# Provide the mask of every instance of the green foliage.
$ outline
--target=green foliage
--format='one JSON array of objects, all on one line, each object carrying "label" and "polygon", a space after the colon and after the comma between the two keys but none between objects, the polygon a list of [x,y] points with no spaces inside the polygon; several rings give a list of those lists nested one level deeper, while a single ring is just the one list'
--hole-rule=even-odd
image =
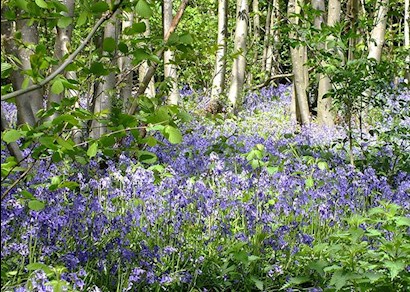
[{"label": "green foliage", "polygon": [[302,269],[298,274],[304,276],[291,279],[284,287],[308,287],[305,285],[316,285],[332,287],[336,290],[374,291],[374,289],[386,291],[402,291],[410,285],[410,277],[406,269],[410,255],[410,237],[408,233],[410,222],[409,217],[404,217],[403,210],[397,205],[384,203],[381,207],[376,207],[361,215],[353,215],[346,220],[346,227],[342,230],[338,230],[328,236],[327,241],[317,242],[311,247],[305,245],[296,257],[302,264]]}]

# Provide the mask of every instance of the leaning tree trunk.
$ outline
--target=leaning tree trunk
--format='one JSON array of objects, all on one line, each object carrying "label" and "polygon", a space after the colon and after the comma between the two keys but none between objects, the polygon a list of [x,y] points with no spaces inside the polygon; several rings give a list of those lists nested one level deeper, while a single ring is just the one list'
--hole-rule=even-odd
[{"label": "leaning tree trunk", "polygon": [[[177,81],[177,72],[175,64],[173,64],[175,59],[173,50],[168,49],[164,53],[164,76],[167,82],[170,82],[171,88],[169,94],[168,103],[170,104],[177,105],[179,100],[179,93]],[[172,22],[173,16],[172,10],[172,6],[173,0],[163,0],[163,29],[164,39],[168,32]]]},{"label": "leaning tree trunk", "polygon": [[248,5],[247,0],[237,0],[237,17],[235,35],[234,50],[238,53],[233,62],[231,83],[228,98],[234,109],[238,106],[239,101],[243,88],[245,75],[246,61],[246,42],[248,26],[248,19],[249,9]]},{"label": "leaning tree trunk", "polygon": [[[292,97],[294,100],[292,104],[291,112],[300,112],[300,119],[297,121],[303,125],[306,125],[310,123],[310,115],[308,102],[307,95],[307,88],[308,84],[307,75],[308,77],[307,68],[305,65],[307,58],[307,50],[305,46],[300,45],[290,49],[291,57],[292,61],[294,88],[294,94]],[[301,8],[300,3],[296,0],[290,0],[288,4],[288,15],[290,19],[291,23],[294,27],[290,33],[290,38],[293,39],[299,38],[295,32],[295,28],[299,25],[299,21],[298,17],[291,15],[296,14],[300,14]]]},{"label": "leaning tree trunk", "polygon": [[215,71],[213,80],[212,84],[211,97],[211,107],[214,107],[219,99],[224,90],[225,77],[226,65],[226,51],[227,43],[226,45],[227,31],[227,0],[218,0],[218,37],[217,41],[218,49],[216,54]]},{"label": "leaning tree trunk", "polygon": [[[104,76],[102,81],[96,87],[94,102],[93,110],[97,117],[100,113],[104,112],[103,116],[109,115],[112,109],[112,99],[114,98],[116,81],[116,75],[113,69],[109,71],[111,71],[108,75]],[[116,44],[118,39],[116,15],[114,15],[110,21],[106,25],[104,31],[104,39],[113,38]],[[107,126],[97,120],[93,120],[91,126],[90,138],[97,139],[103,135],[107,133]],[[110,65],[113,66],[115,65],[115,58],[111,55],[110,56],[107,52],[103,52],[103,57],[110,58],[111,60]],[[115,57],[116,52],[111,52]]]},{"label": "leaning tree trunk", "polygon": [[[318,97],[318,114],[317,118],[319,123],[323,125],[332,126],[334,125],[334,116],[331,109],[332,105],[332,98],[326,95],[332,89],[332,85],[329,77],[323,74],[320,74],[319,82]],[[328,18],[327,22],[328,26],[333,26],[340,21],[341,7],[340,0],[330,0],[328,6]],[[331,42],[333,38],[329,37],[326,42]],[[333,54],[338,53],[333,51]],[[321,64],[324,65],[324,63]]]},{"label": "leaning tree trunk", "polygon": [[[34,24],[28,25],[29,20],[25,19],[27,15],[18,13],[14,27],[11,22],[2,23],[1,27],[2,41],[2,45],[4,45],[6,53],[14,56],[22,63],[18,64],[19,69],[12,72],[10,78],[15,91],[21,89],[23,82],[28,77],[20,73],[31,69],[30,57],[32,54],[32,50],[26,47],[30,45],[38,45],[38,35],[37,26]],[[25,124],[34,125],[38,120],[36,115],[39,110],[43,108],[43,93],[42,89],[39,89],[20,95],[16,97],[17,115],[17,120],[18,124]],[[14,40],[15,32],[21,32],[21,41],[25,46],[18,46]],[[8,8],[2,7],[2,16],[6,9]],[[28,86],[32,85],[32,81],[30,79]]]}]

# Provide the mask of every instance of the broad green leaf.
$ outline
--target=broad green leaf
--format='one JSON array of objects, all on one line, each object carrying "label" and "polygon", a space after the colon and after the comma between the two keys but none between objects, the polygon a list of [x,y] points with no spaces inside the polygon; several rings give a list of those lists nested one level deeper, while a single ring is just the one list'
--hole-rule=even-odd
[{"label": "broad green leaf", "polygon": [[12,67],[13,66],[8,63],[6,63],[2,62],[1,65],[1,78],[7,78],[12,68]]},{"label": "broad green leaf", "polygon": [[27,270],[32,271],[38,270],[42,270],[48,275],[52,274],[53,273],[51,268],[43,263],[35,262],[36,263],[32,263],[25,266]]},{"label": "broad green leaf", "polygon": [[109,10],[109,5],[105,2],[101,1],[103,2],[98,2],[93,4],[91,7],[91,11],[95,13],[102,13],[108,10]]},{"label": "broad green leaf", "polygon": [[5,141],[7,143],[11,143],[16,141],[22,137],[22,133],[20,131],[13,129],[9,129],[11,130],[6,130],[3,135],[3,141]]},{"label": "broad green leaf", "polygon": [[152,164],[156,162],[157,161],[157,157],[156,154],[153,153],[148,151],[142,150],[138,152],[138,157],[139,161],[140,161],[147,164]]},{"label": "broad green leaf", "polygon": [[38,6],[41,8],[47,9],[48,7],[47,3],[43,0],[35,0],[35,2],[37,5]]},{"label": "broad green leaf", "polygon": [[332,275],[332,276],[330,280],[329,284],[333,286],[334,285],[337,291],[341,289],[346,285],[347,281],[347,280],[344,274],[343,276],[343,271],[339,270]]},{"label": "broad green leaf", "polygon": [[256,287],[261,291],[265,290],[264,289],[264,286],[262,281],[253,276],[251,276],[250,279],[254,282]]},{"label": "broad green leaf", "polygon": [[37,200],[32,200],[30,201],[29,201],[28,205],[29,209],[36,211],[40,211],[44,209],[45,205],[45,203],[41,201]]},{"label": "broad green leaf", "polygon": [[41,144],[50,149],[56,149],[56,147],[54,143],[54,137],[46,136],[39,138],[40,145]]},{"label": "broad green leaf", "polygon": [[87,155],[91,158],[95,156],[96,156],[98,148],[98,144],[95,142],[93,143],[89,146],[89,147],[87,151]]},{"label": "broad green leaf", "polygon": [[178,144],[182,142],[182,135],[180,131],[176,128],[172,126],[168,125],[164,127],[164,134],[171,144]]},{"label": "broad green leaf", "polygon": [[191,35],[188,33],[186,33],[179,36],[179,42],[183,44],[190,45],[193,43],[193,39]]},{"label": "broad green leaf", "polygon": [[84,25],[87,21],[88,17],[88,12],[86,11],[82,11],[79,16],[77,20],[77,25],[80,26]]},{"label": "broad green leaf", "polygon": [[29,86],[30,80],[31,79],[27,76],[26,76],[23,81],[21,87],[23,89],[25,89]]},{"label": "broad green leaf", "polygon": [[148,18],[152,16],[153,14],[152,10],[150,6],[147,2],[146,0],[139,0],[137,3],[135,8],[138,15],[143,18]]},{"label": "broad green leaf", "polygon": [[26,190],[25,190],[21,191],[22,198],[23,197],[26,199],[35,199],[34,195]]},{"label": "broad green leaf", "polygon": [[124,42],[120,42],[118,45],[118,47],[119,51],[125,54],[127,54],[129,51],[128,47]]},{"label": "broad green leaf", "polygon": [[308,188],[312,188],[314,186],[314,182],[313,178],[310,177],[306,179],[305,182],[305,187]]},{"label": "broad green leaf", "polygon": [[69,26],[72,22],[72,18],[71,17],[67,17],[63,16],[58,19],[57,26],[60,28],[65,28]]},{"label": "broad green leaf", "polygon": [[52,93],[57,94],[61,94],[64,90],[64,86],[61,80],[62,79],[55,79],[53,83],[51,89]]},{"label": "broad green leaf", "polygon": [[410,227],[410,218],[402,216],[398,217],[395,217],[396,224],[399,226],[406,226]]},{"label": "broad green leaf", "polygon": [[293,284],[298,285],[305,283],[309,281],[309,277],[301,276],[299,277],[291,277],[289,281]]},{"label": "broad green leaf", "polygon": [[115,38],[109,37],[107,38],[105,38],[103,42],[103,50],[107,52],[114,52],[116,47],[116,43],[114,39]]},{"label": "broad green leaf", "polygon": [[397,277],[397,276],[406,266],[404,262],[398,261],[385,261],[385,266],[389,269],[390,273],[391,279],[392,280]]},{"label": "broad green leaf", "polygon": [[271,166],[266,168],[268,173],[271,175],[277,173],[279,171],[279,167],[277,166]]},{"label": "broad green leaf", "polygon": [[328,169],[328,164],[326,162],[322,161],[320,161],[319,163],[318,161],[318,165],[317,163],[319,169],[324,170]]},{"label": "broad green leaf", "polygon": [[71,139],[67,141],[63,139],[60,137],[57,138],[57,143],[63,147],[64,148],[68,150],[73,150],[73,144],[74,144]]}]

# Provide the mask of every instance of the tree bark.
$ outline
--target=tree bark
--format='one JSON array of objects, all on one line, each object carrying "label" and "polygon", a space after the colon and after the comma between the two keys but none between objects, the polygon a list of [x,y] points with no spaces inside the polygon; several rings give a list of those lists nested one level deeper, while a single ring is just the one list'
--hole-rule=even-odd
[{"label": "tree bark", "polygon": [[271,11],[272,8],[270,7],[272,6],[270,2],[268,2],[268,7],[265,25],[264,44],[262,58],[262,67],[265,71],[266,70],[267,56],[267,51],[268,51],[271,27],[270,25]]},{"label": "tree bark", "polygon": [[266,65],[265,70],[268,74],[269,77],[279,73],[278,71],[278,67],[276,63],[278,60],[278,53],[275,48],[279,41],[279,34],[275,28],[279,22],[279,0],[273,0],[273,2],[270,19],[270,24],[268,41],[267,52]]},{"label": "tree bark", "polygon": [[[118,58],[118,65],[120,72],[119,78],[121,81],[120,95],[122,99],[123,105],[123,112],[129,107],[129,101],[132,96],[133,76],[133,72],[129,72],[132,70],[131,58],[129,55],[125,55]],[[123,11],[122,30],[123,31],[128,28],[131,27],[134,21],[134,12],[129,12]],[[128,39],[128,36],[122,36],[127,39]]]},{"label": "tree bark", "polygon": [[238,105],[241,94],[243,89],[245,73],[246,63],[246,43],[248,26],[249,10],[248,4],[246,0],[237,0],[237,19],[236,24],[235,37],[234,50],[238,53],[233,62],[231,83],[228,98],[234,109],[236,109]]},{"label": "tree bark", "polygon": [[226,63],[226,59],[225,59],[227,43],[226,44],[227,32],[227,0],[218,0],[218,37],[217,41],[218,49],[216,55],[215,70],[212,87],[211,94],[211,104],[213,105],[220,99],[220,95],[223,94],[224,88],[225,79]]},{"label": "tree bark", "polygon": [[[334,126],[334,116],[331,109],[332,105],[332,97],[326,97],[326,94],[329,93],[332,88],[332,85],[329,77],[323,74],[320,74],[319,82],[318,97],[318,115],[317,117],[319,124],[330,126]],[[328,17],[327,22],[328,26],[333,26],[340,21],[341,7],[340,0],[330,0],[328,6]],[[327,42],[332,41],[332,37],[328,37]],[[337,53],[336,51],[332,53]],[[321,64],[324,65],[324,63]]]},{"label": "tree bark", "polygon": [[[38,34],[37,27],[35,24],[28,26],[28,20],[24,19],[24,15],[18,14],[14,27],[10,21],[1,25],[1,33],[6,53],[17,57],[21,62],[19,70],[15,70],[11,73],[10,78],[15,92],[22,89],[23,81],[29,76],[25,76],[21,73],[31,69],[30,57],[32,54],[32,50],[27,47],[39,44],[38,43]],[[16,96],[16,105],[18,110],[17,117],[17,122],[19,125],[27,123],[32,126],[35,125],[38,120],[36,115],[39,110],[43,108],[43,89],[36,89],[36,90]],[[14,34],[18,30],[21,34],[21,40],[24,46],[18,46],[14,39]],[[6,10],[8,8],[2,7],[2,15]],[[29,86],[33,84],[30,78],[28,85]]]},{"label": "tree bark", "polygon": [[[154,76],[150,81],[145,91],[145,95],[150,98],[156,97],[155,96],[155,83]],[[143,79],[145,75],[146,75],[149,68],[148,63],[147,61],[144,61],[139,68],[139,80],[141,83]],[[151,33],[150,28],[150,24],[148,19],[144,19],[143,22],[144,22],[146,26],[146,30],[144,33],[144,37],[149,37]]]},{"label": "tree bark", "polygon": [[389,0],[378,0],[377,5],[378,9],[377,16],[375,19],[374,27],[371,33],[371,39],[369,45],[369,50],[368,59],[375,59],[378,63],[381,58],[382,48],[385,40],[385,36],[387,20],[387,14],[389,6]]},{"label": "tree bark", "polygon": [[[177,74],[176,65],[172,63],[175,61],[174,52],[169,49],[164,52],[164,76],[167,82],[171,83],[171,88],[169,94],[168,103],[170,104],[177,105],[179,100],[179,94],[177,78]],[[173,0],[163,0],[163,29],[164,39],[171,25],[173,18],[172,10],[172,6]]]},{"label": "tree bark", "polygon": [[[294,79],[294,92],[296,96],[294,98],[296,105],[292,110],[300,111],[300,118],[299,122],[303,125],[308,125],[310,122],[310,115],[308,102],[307,95],[307,88],[308,82],[307,78],[308,74],[307,71],[307,67],[304,65],[307,59],[307,50],[305,46],[300,45],[290,49]],[[299,14],[301,10],[300,3],[296,0],[290,0],[288,4],[288,16],[290,19],[291,23],[295,26],[299,25],[299,21],[298,17],[290,16],[293,14]],[[298,38],[293,29],[290,33],[290,38],[293,39]]]},{"label": "tree bark", "polygon": [[[15,157],[17,161],[17,162],[21,162],[23,160],[23,156],[21,151],[20,148],[16,142],[12,142],[7,144],[7,147],[11,155]],[[9,126],[5,115],[5,111],[3,110],[3,106],[1,106],[1,132],[5,131],[5,130],[9,129]]]},{"label": "tree bark", "polygon": [[[404,45],[406,49],[410,48],[410,36],[409,21],[410,23],[409,10],[410,2],[409,0],[405,0],[405,7],[404,26]],[[409,85],[410,82],[410,58],[409,54],[406,58],[406,62],[407,66],[406,71],[406,78]]]},{"label": "tree bark", "polygon": [[[98,83],[96,90],[94,93],[94,104],[93,108],[94,114],[98,114],[104,111],[107,116],[111,112],[112,108],[112,100],[115,94],[116,74],[110,70],[111,72],[106,76],[104,76],[102,82]],[[106,25],[104,31],[104,39],[109,38],[113,38],[117,44],[118,39],[116,15],[114,15],[112,19]],[[93,120],[91,126],[90,138],[97,139],[103,135],[107,133],[107,126],[96,120]],[[111,58],[110,64],[114,66],[114,58],[105,52],[103,52],[103,56]],[[116,52],[113,53],[115,57]]]}]

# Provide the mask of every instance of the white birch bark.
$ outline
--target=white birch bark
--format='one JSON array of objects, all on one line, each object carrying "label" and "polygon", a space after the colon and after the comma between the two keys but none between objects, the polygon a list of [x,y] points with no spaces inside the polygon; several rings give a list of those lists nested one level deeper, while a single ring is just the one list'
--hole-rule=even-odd
[{"label": "white birch bark", "polygon": [[225,77],[226,65],[226,59],[225,59],[227,43],[226,44],[227,22],[227,0],[218,0],[218,36],[217,41],[218,49],[216,54],[215,69],[214,78],[213,78],[211,94],[211,104],[215,103],[220,97],[224,90]]},{"label": "white birch bark", "polygon": [[246,61],[246,42],[248,26],[249,10],[248,4],[246,0],[237,0],[237,15],[235,35],[234,48],[235,52],[239,52],[235,58],[233,62],[231,83],[229,91],[228,98],[233,107],[236,108],[239,102],[240,97],[243,89],[245,75]]},{"label": "white birch bark", "polygon": [[276,69],[275,63],[278,61],[277,52],[275,49],[276,44],[278,44],[280,40],[279,39],[279,35],[277,31],[276,32],[275,27],[280,20],[279,9],[279,0],[273,0],[273,2],[270,19],[269,39],[268,41],[267,54],[265,71],[267,72],[269,77],[274,75],[278,73]]},{"label": "white birch bark", "polygon": [[[145,95],[150,98],[156,97],[155,96],[155,81],[154,77],[152,77],[145,91]],[[139,81],[142,82],[149,68],[148,63],[147,61],[144,61],[139,68]],[[144,19],[143,22],[144,22],[146,26],[146,30],[144,33],[144,37],[149,37],[151,33],[149,19]]]},{"label": "white birch bark", "polygon": [[[307,51],[306,47],[299,45],[298,47],[290,49],[292,64],[294,79],[293,77],[294,85],[294,94],[297,96],[293,97],[296,104],[291,110],[296,110],[297,113],[300,113],[300,118],[299,122],[303,125],[308,125],[310,122],[310,115],[308,102],[307,95],[307,88],[308,82],[307,77],[308,75],[306,66],[304,65],[307,59]],[[299,14],[301,10],[300,3],[296,0],[290,0],[288,4],[288,15],[290,16],[294,13]],[[298,17],[290,17],[290,22],[295,26],[299,25],[299,21]],[[294,39],[298,37],[294,31],[291,31],[290,38]]]},{"label": "white birch bark", "polygon": [[[94,114],[98,114],[104,112],[106,116],[111,112],[112,106],[112,100],[115,94],[116,75],[115,72],[111,72],[106,76],[104,76],[102,81],[98,85],[95,93],[94,106]],[[104,38],[113,38],[117,43],[118,37],[116,16],[114,15],[112,19],[106,24],[104,31]],[[96,120],[92,120],[90,137],[96,139],[107,133],[107,127],[103,124]],[[111,64],[112,66],[115,59],[116,58],[112,58]],[[104,52],[102,52],[107,57],[111,57]]]},{"label": "white birch bark", "polygon": [[[333,88],[331,82],[329,78],[323,74],[320,74],[319,82],[318,97],[318,114],[317,118],[319,123],[323,125],[332,126],[334,125],[334,118],[333,114],[331,110],[332,104],[332,98],[324,96]],[[333,26],[340,21],[341,7],[340,0],[329,0],[328,9],[328,18],[327,23],[329,26]],[[332,41],[332,36],[327,39],[328,42]]]},{"label": "white birch bark", "polygon": [[368,58],[370,59],[372,58],[379,62],[381,58],[382,48],[385,40],[385,36],[387,21],[387,14],[389,6],[389,0],[378,0],[377,3],[378,10],[373,29],[372,29],[370,38]]},{"label": "white birch bark", "polygon": [[[176,65],[173,63],[175,59],[173,51],[168,49],[164,53],[164,75],[165,79],[169,79],[171,86],[169,94],[168,103],[170,104],[177,105],[179,100],[179,92],[177,82],[177,74]],[[163,30],[164,38],[167,33],[171,25],[173,17],[172,9],[172,5],[173,1],[171,0],[163,0]]]}]

